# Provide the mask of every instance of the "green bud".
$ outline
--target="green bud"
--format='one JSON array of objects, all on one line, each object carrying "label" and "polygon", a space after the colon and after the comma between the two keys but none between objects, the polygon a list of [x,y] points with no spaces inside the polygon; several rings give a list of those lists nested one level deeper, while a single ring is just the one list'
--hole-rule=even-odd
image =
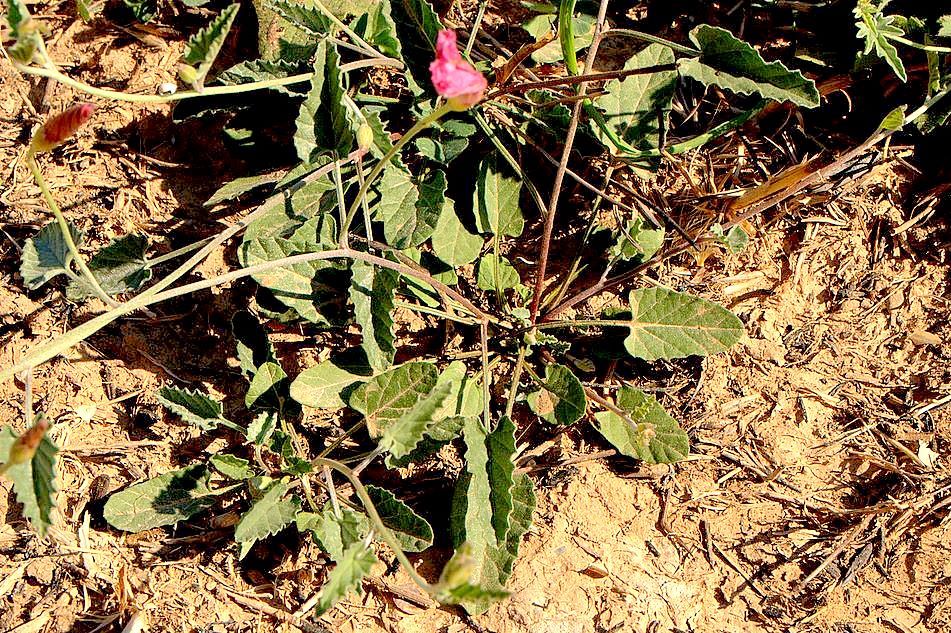
[{"label": "green bud", "polygon": [[374,139],[374,133],[370,125],[365,122],[359,126],[356,135],[357,144],[360,150],[367,151],[373,146]]},{"label": "green bud", "polygon": [[197,70],[192,66],[185,64],[181,64],[178,68],[178,76],[185,84],[193,85],[196,83],[198,76]]},{"label": "green bud", "polygon": [[456,551],[452,558],[447,562],[440,575],[439,584],[440,589],[444,591],[450,591],[471,582],[473,572],[475,568],[475,560],[472,551],[472,547],[468,542],[464,542]]}]

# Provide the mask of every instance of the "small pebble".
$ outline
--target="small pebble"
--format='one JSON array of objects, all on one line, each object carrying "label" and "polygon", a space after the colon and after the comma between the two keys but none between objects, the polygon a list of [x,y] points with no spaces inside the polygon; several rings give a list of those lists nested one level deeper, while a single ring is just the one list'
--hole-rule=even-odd
[{"label": "small pebble", "polygon": [[168,95],[175,94],[177,91],[177,87],[175,83],[170,82],[166,82],[159,85],[158,90],[158,94],[163,96]]}]

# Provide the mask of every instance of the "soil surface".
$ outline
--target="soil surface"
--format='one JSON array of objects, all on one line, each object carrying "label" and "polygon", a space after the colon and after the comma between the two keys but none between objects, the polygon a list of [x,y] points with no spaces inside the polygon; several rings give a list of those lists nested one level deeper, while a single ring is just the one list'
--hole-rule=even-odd
[{"label": "soil surface", "polygon": [[[555,633],[695,631],[937,632],[951,630],[951,523],[948,518],[951,478],[949,231],[939,203],[922,190],[911,149],[896,144],[863,173],[752,219],[750,245],[740,254],[673,258],[653,274],[658,282],[721,302],[742,318],[749,335],[728,354],[659,369],[668,380],[644,383],[689,430],[693,455],[677,466],[645,467],[615,456],[595,434],[578,431],[551,436],[522,462],[538,487],[538,509],[510,581],[511,597],[476,619],[429,604],[382,547],[374,580],[317,622],[332,631]],[[327,560],[310,540],[280,535],[239,563],[231,532],[237,514],[225,510],[180,529],[128,534],[109,529],[100,516],[108,492],[217,452],[224,446],[164,414],[153,393],[169,380],[231,398],[240,386],[227,319],[254,293],[251,284],[239,285],[162,307],[156,318],[129,316],[34,374],[34,403],[55,422],[51,437],[61,450],[57,521],[48,540],[38,540],[21,517],[8,481],[0,479],[0,632],[120,631],[136,617],[151,631],[297,631],[287,618],[321,588]],[[131,231],[144,232],[166,251],[216,232],[242,210],[204,211],[200,203],[221,183],[247,167],[227,160],[211,137],[195,143],[193,123],[174,124],[168,108],[109,103],[99,107],[86,133],[43,160],[44,173],[66,213],[85,233],[89,251]],[[78,97],[70,88],[18,75],[3,61],[0,72],[0,364],[9,365],[37,344],[54,338],[104,309],[96,300],[79,306],[64,300],[62,283],[28,293],[17,272],[23,242],[48,220],[44,203],[21,159],[33,125]],[[50,25],[49,52],[70,75],[94,85],[145,92],[172,80],[182,48],[181,34],[167,27],[122,28],[76,21],[70,4],[35,5]],[[710,151],[683,156],[652,180],[673,199],[720,193],[708,168],[722,175],[743,161],[745,141],[738,136]],[[0,384],[0,419],[22,431],[22,383]],[[227,271],[235,261],[231,249],[205,263],[192,277]],[[278,345],[318,353],[313,343],[285,331]],[[449,553],[439,547],[419,563],[433,575]],[[620,300],[606,294],[595,299],[598,307]]]}]

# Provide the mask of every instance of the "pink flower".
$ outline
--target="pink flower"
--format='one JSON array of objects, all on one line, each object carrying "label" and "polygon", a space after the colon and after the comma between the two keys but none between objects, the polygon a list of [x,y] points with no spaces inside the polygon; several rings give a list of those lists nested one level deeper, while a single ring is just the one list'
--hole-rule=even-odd
[{"label": "pink flower", "polygon": [[430,65],[432,82],[438,94],[445,98],[457,110],[466,110],[481,100],[488,85],[485,77],[470,64],[463,59],[457,47],[456,33],[447,29],[439,31],[436,47],[436,58]]},{"label": "pink flower", "polygon": [[78,104],[51,118],[42,126],[38,129],[33,138],[31,145],[34,152],[44,152],[54,148],[72,136],[92,115],[95,109],[95,105],[87,102]]}]

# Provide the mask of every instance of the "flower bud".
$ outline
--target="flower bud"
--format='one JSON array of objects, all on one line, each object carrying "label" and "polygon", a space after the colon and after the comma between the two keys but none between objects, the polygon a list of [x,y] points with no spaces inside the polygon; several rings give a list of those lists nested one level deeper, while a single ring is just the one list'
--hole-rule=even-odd
[{"label": "flower bud", "polygon": [[52,117],[35,132],[31,144],[31,150],[35,153],[48,151],[59,145],[74,135],[79,128],[91,117],[95,109],[94,103],[82,103],[74,106],[57,115]]},{"label": "flower bud", "polygon": [[198,71],[193,67],[186,64],[181,64],[178,68],[178,77],[185,83],[194,86],[198,77]]},{"label": "flower bud", "polygon": [[33,426],[19,437],[10,448],[9,454],[5,464],[5,468],[12,466],[26,463],[32,460],[40,443],[49,427],[50,426],[42,414],[37,416]]},{"label": "flower bud", "polygon": [[473,573],[475,569],[475,561],[470,543],[466,541],[458,548],[453,556],[446,564],[441,573],[439,581],[439,588],[443,591],[450,591],[467,584],[471,582]]},{"label": "flower bud", "polygon": [[374,133],[372,128],[368,123],[364,122],[359,127],[356,134],[356,138],[357,144],[360,150],[367,151],[372,147],[374,140]]}]

